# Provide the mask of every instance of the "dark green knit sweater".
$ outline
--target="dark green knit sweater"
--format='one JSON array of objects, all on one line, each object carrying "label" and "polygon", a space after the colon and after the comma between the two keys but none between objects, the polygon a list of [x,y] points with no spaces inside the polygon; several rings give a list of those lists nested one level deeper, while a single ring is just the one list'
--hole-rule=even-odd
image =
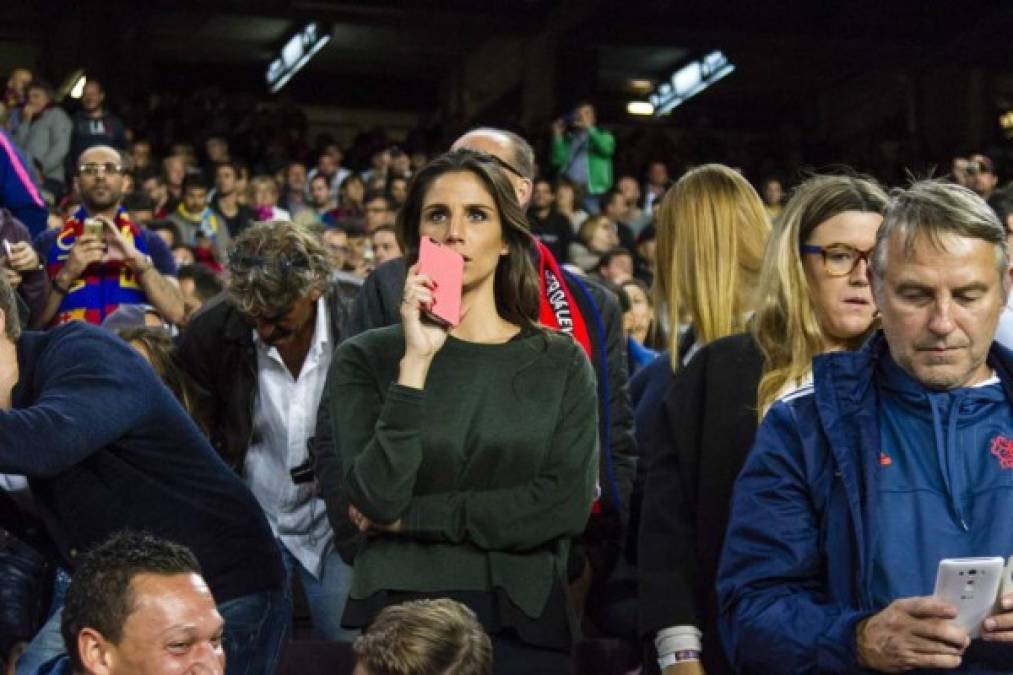
[{"label": "dark green knit sweater", "polygon": [[579,347],[568,336],[538,332],[497,346],[469,343],[450,337],[433,362],[423,391],[395,384],[405,344],[401,325],[367,331],[344,343],[335,354],[327,384],[334,437],[350,501],[366,516],[379,524],[403,520],[403,533],[370,537],[355,560],[351,598],[362,599],[382,590],[429,592],[503,590],[528,617],[540,617],[555,578],[565,587],[566,541],[583,531],[595,493],[597,458],[597,404],[593,369]]}]

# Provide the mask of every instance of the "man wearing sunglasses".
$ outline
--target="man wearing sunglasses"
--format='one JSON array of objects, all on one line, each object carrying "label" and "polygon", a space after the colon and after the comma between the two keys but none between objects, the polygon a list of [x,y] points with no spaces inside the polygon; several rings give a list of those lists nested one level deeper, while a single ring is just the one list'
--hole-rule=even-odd
[{"label": "man wearing sunglasses", "polygon": [[[58,230],[48,230],[37,237],[34,244],[49,276],[50,290],[45,310],[35,325],[58,325],[73,321],[84,321],[97,325],[122,305],[151,304],[168,322],[179,323],[184,315],[183,299],[175,278],[176,267],[171,254],[160,237],[132,221],[123,206],[123,161],[118,151],[108,146],[95,146],[83,152],[78,161],[78,180],[83,206]],[[87,229],[85,222],[93,219],[102,224],[101,235]]]},{"label": "man wearing sunglasses", "polygon": [[328,250],[313,232],[287,221],[270,221],[250,227],[237,237],[227,263],[231,281],[226,293],[208,302],[189,322],[179,345],[180,363],[206,393],[212,443],[227,463],[242,476],[263,509],[279,543],[289,577],[300,576],[317,634],[325,640],[350,640],[354,635],[339,624],[351,582],[351,571],[336,552],[323,501],[317,496],[308,444],[313,433],[321,394],[333,351],[345,336],[342,328],[359,285],[335,278]]}]

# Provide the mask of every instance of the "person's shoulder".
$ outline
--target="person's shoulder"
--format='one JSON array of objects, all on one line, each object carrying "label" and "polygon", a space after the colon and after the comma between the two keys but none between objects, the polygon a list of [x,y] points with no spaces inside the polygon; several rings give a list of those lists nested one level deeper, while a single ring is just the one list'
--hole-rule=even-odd
[{"label": "person's shoulder", "polygon": [[216,340],[234,332],[239,329],[238,323],[238,312],[229,300],[227,293],[223,291],[207,301],[190,320],[183,333],[183,339],[190,337],[197,337]]},{"label": "person's shoulder", "polygon": [[364,358],[368,360],[384,357],[388,358],[392,355],[398,354],[404,350],[404,333],[401,323],[392,325],[366,330],[342,342],[338,349],[344,356],[352,358]]},{"label": "person's shoulder", "polygon": [[525,339],[530,343],[541,346],[544,356],[558,365],[562,369],[582,368],[584,363],[590,370],[591,364],[584,350],[572,336],[559,331],[545,329],[539,334],[535,334]]},{"label": "person's shoulder", "polygon": [[366,284],[374,284],[383,287],[396,286],[402,287],[407,273],[407,268],[403,257],[399,257],[385,262],[378,266],[370,273],[366,279]]},{"label": "person's shoulder", "polygon": [[54,356],[70,364],[86,364],[104,368],[100,363],[108,362],[107,356],[118,354],[130,353],[130,347],[116,335],[106,330],[82,321],[73,321],[55,327],[43,333],[32,333],[43,348],[43,352],[50,361]]},{"label": "person's shoulder", "polygon": [[738,368],[754,366],[762,366],[763,356],[752,334],[748,332],[744,332],[723,337],[707,344],[699,349],[686,365],[686,369],[700,369],[709,370],[715,368]]}]

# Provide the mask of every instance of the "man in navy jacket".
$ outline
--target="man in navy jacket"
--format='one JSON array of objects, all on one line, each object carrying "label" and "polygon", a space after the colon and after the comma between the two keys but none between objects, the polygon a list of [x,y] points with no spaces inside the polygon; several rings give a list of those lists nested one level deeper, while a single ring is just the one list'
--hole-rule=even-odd
[{"label": "man in navy jacket", "polygon": [[760,426],[754,447],[737,482],[718,579],[722,638],[738,673],[831,673],[949,669],[979,673],[1008,672],[1013,659],[1013,594],[1006,595],[982,627],[982,639],[973,641],[955,621],[956,608],[931,597],[938,563],[944,557],[1013,556],[1013,354],[991,342],[1010,287],[1005,231],[984,201],[963,187],[927,181],[893,194],[872,255],[866,261],[884,328],[860,352],[819,356],[814,363],[814,384],[773,407]]},{"label": "man in navy jacket", "polygon": [[[13,290],[0,277],[0,473],[27,475],[32,496],[63,559],[60,563],[72,570],[78,555],[121,529],[139,530],[186,546],[195,553],[227,625],[224,642],[231,672],[273,673],[290,624],[290,599],[283,587],[281,558],[267,522],[252,494],[221,460],[187,414],[145,361],[127,343],[102,330],[77,321],[44,333],[20,332]],[[55,615],[19,661],[18,673],[27,672],[27,663],[54,655],[37,652],[60,623]]]}]

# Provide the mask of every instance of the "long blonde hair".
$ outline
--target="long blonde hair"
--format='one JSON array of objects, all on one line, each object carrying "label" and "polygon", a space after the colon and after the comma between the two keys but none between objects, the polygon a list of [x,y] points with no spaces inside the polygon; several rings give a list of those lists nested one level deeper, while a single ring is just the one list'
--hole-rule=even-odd
[{"label": "long blonde hair", "polygon": [[796,189],[784,209],[767,246],[759,282],[758,304],[752,327],[752,333],[764,357],[763,373],[757,391],[758,414],[761,419],[786,384],[801,381],[810,370],[813,357],[827,350],[827,343],[813,306],[809,286],[800,255],[800,247],[820,224],[841,213],[848,211],[883,213],[888,197],[878,184],[864,177],[820,175],[808,179]]},{"label": "long blonde hair", "polygon": [[764,246],[770,227],[763,205],[754,188],[739,173],[724,165],[708,164],[690,170],[665,194],[657,218],[657,267],[654,286],[656,308],[664,307],[668,319],[670,356],[673,373],[679,366],[678,344],[680,323],[688,320],[694,329],[697,342],[702,345],[744,329],[748,312],[753,308],[752,292],[760,270]]}]

